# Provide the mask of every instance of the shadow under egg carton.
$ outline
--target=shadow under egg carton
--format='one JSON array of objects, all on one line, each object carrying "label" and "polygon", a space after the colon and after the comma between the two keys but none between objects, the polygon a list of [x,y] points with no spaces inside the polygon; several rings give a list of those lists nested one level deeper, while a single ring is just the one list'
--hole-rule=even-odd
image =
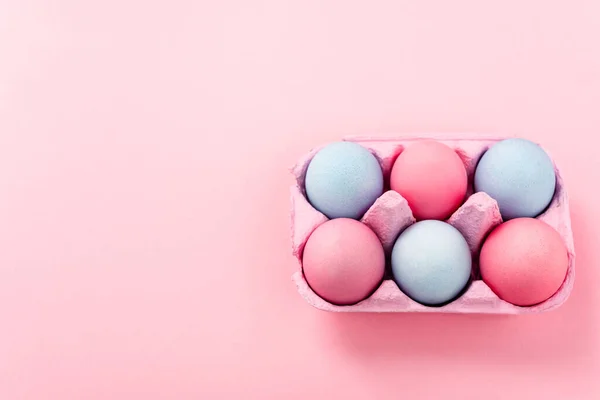
[{"label": "shadow under egg carton", "polygon": [[[469,184],[466,201],[447,221],[461,232],[469,245],[474,260],[471,282],[459,297],[447,304],[436,307],[426,306],[416,302],[402,292],[393,280],[384,278],[382,284],[366,299],[354,305],[339,306],[330,303],[318,296],[307,283],[302,272],[302,254],[304,246],[312,232],[329,219],[310,205],[305,196],[304,181],[307,168],[312,158],[322,147],[315,148],[299,160],[291,170],[297,183],[291,187],[291,222],[292,252],[297,261],[298,269],[292,277],[301,296],[311,305],[321,310],[337,312],[413,312],[514,314],[537,313],[555,309],[565,302],[573,288],[575,256],[567,193],[559,170],[555,163],[556,187],[554,196],[546,211],[536,218],[552,226],[560,235],[567,246],[569,263],[565,280],[557,292],[547,300],[534,306],[524,307],[514,305],[502,300],[478,277],[477,260],[482,243],[491,230],[502,222],[497,202],[484,193],[473,193],[473,176],[479,159],[491,145],[503,139],[458,139],[437,140],[455,150],[462,160],[467,171]],[[377,234],[388,256],[398,235],[415,221],[407,202],[400,194],[388,189],[382,194],[360,220]],[[387,186],[394,161],[407,145],[417,140],[430,139],[426,137],[402,138],[394,139],[388,138],[349,137],[343,140],[358,143],[372,152],[380,163]]]}]

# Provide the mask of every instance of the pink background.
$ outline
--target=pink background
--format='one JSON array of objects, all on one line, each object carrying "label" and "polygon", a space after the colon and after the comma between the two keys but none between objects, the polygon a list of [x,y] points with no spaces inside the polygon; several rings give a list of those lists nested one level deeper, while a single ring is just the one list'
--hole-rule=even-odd
[{"label": "pink background", "polygon": [[[60,1],[0,0],[0,397],[4,399],[371,399],[482,399],[597,399],[600,394],[599,190],[600,158],[597,148],[600,126],[600,5],[595,1],[289,1],[132,1]],[[309,308],[296,292],[289,278],[294,269],[289,240],[288,166],[311,147],[349,134],[424,133],[433,131],[525,136],[544,144],[560,164],[571,195],[573,226],[578,257],[575,289],[569,301],[557,311],[537,316],[508,317],[444,315],[332,315]]]}]

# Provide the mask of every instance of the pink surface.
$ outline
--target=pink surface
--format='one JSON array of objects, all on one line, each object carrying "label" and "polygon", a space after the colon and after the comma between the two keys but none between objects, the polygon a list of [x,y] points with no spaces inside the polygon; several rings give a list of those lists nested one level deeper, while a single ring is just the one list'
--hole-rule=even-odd
[{"label": "pink surface", "polygon": [[[335,305],[315,293],[305,278],[302,249],[314,230],[327,219],[309,204],[303,193],[304,177],[314,150],[301,158],[291,171],[296,181],[291,190],[292,210],[291,214],[292,248],[297,261],[298,270],[292,277],[301,296],[311,305],[321,310],[341,312],[420,312],[445,313],[525,314],[554,310],[567,300],[573,287],[575,274],[575,252],[567,191],[560,171],[555,164],[556,190],[548,209],[536,218],[545,222],[556,232],[566,251],[566,271],[552,292],[536,305],[527,307],[516,306],[500,299],[479,276],[477,263],[479,251],[486,235],[502,221],[497,202],[484,193],[473,193],[447,220],[464,235],[474,259],[473,280],[459,298],[442,307],[428,307],[415,302],[406,295],[391,281],[385,281],[370,297],[355,305]],[[413,214],[401,195],[391,196],[389,190],[381,196],[366,213],[363,219],[379,237],[385,249],[389,251],[396,237],[409,225],[414,222]],[[425,143],[422,138],[355,138],[346,139],[359,143],[378,157],[385,175],[388,169],[385,160],[401,157],[404,151],[417,143]],[[437,141],[460,155],[468,180],[472,183],[477,161],[498,139],[450,139]]]},{"label": "pink surface", "polygon": [[[0,0],[0,396],[1,400],[310,399],[598,399],[600,391],[599,190],[600,74],[600,5],[595,1],[360,1],[306,0],[146,1]],[[432,132],[484,132],[498,136],[522,136],[543,144],[561,169],[569,193],[577,262],[577,280],[568,302],[550,313],[517,316],[327,313],[309,307],[288,279],[296,267],[289,245],[289,166],[315,144],[331,142],[351,133],[384,136],[389,132],[408,134]]]}]

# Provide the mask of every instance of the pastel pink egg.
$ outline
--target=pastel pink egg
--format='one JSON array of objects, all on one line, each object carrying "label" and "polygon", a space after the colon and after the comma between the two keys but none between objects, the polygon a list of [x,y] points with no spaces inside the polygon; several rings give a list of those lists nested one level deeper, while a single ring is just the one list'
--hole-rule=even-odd
[{"label": "pastel pink egg", "polygon": [[466,195],[467,187],[467,173],[462,161],[456,152],[442,143],[431,140],[424,140],[413,143],[409,146],[399,155],[392,168],[390,180],[391,189],[401,194],[408,202],[415,217],[419,220],[432,219],[445,220],[460,206]]},{"label": "pastel pink egg", "polygon": [[309,238],[305,246],[303,254],[303,270],[306,280],[315,293],[331,303],[341,305],[350,305],[365,299],[377,288],[383,279],[385,264],[384,250],[375,233],[362,223],[352,219],[340,218],[328,221],[316,228]]},{"label": "pastel pink egg", "polygon": [[480,255],[480,269],[482,278],[491,289],[502,299],[510,303],[521,306],[531,306],[545,301],[558,291],[564,280],[568,269],[568,253],[565,245],[558,232],[542,221],[532,218],[517,218],[502,224],[491,233],[483,245]]}]

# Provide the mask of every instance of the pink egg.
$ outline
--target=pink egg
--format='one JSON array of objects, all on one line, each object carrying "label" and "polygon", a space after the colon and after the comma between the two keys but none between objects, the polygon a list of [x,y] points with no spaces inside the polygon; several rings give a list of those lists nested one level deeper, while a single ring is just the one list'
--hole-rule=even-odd
[{"label": "pink egg", "polygon": [[466,195],[467,187],[467,174],[463,162],[454,150],[444,144],[431,140],[424,140],[413,143],[409,146],[399,155],[392,168],[390,180],[391,189],[401,194],[408,202],[415,217],[419,220],[429,219],[446,220],[460,206]]},{"label": "pink egg", "polygon": [[352,219],[341,218],[328,221],[316,228],[309,238],[305,246],[303,254],[303,271],[306,279],[311,288],[322,298],[334,304],[343,305],[353,304],[365,299],[376,289],[383,279],[385,264],[384,250],[375,233],[362,223]]},{"label": "pink egg", "polygon": [[502,224],[491,233],[483,245],[480,256],[480,267],[482,278],[491,289],[502,299],[513,304],[521,306],[529,306],[545,301],[558,291],[565,278],[568,266],[568,255],[566,247],[558,232],[542,221],[531,218],[517,218]]}]

